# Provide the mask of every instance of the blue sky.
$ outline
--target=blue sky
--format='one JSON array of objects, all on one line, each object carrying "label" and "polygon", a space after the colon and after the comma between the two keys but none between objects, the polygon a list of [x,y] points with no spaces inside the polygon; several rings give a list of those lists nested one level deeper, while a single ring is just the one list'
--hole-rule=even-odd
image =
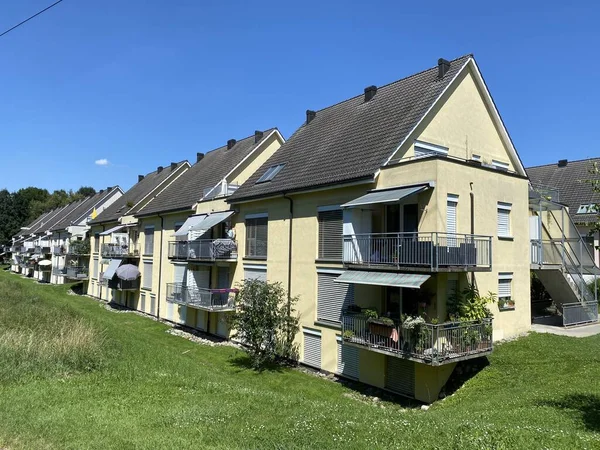
[{"label": "blue sky", "polygon": [[[0,148],[3,164],[0,186],[13,190],[30,185],[53,189],[91,185],[98,189],[118,184],[127,189],[142,175],[171,162],[194,158],[197,151],[205,152],[225,144],[228,139],[245,137],[260,129],[277,126],[287,138],[303,122],[306,109],[318,109],[358,94],[369,84],[381,85],[435,65],[439,57],[450,59],[473,52],[525,166],[554,162],[560,158],[579,159],[600,155],[599,116],[600,32],[597,26],[600,7],[592,2],[500,2],[334,2],[320,1],[276,2],[117,0],[64,0],[61,4],[0,39]],[[6,0],[0,3],[0,27],[2,31],[50,4],[52,0]],[[108,165],[94,164],[106,158]]]}]

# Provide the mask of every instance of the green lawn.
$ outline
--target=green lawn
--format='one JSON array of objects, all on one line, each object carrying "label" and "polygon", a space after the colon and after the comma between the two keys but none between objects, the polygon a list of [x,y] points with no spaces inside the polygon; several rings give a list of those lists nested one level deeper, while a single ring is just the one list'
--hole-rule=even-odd
[{"label": "green lawn", "polygon": [[166,333],[167,326],[137,315],[112,313],[95,300],[66,294],[67,286],[41,286],[4,271],[0,273],[0,448],[295,448],[600,448],[600,337],[579,339],[537,334],[497,347],[487,367],[452,396],[424,411],[399,403],[363,401],[349,388],[293,369],[256,373],[245,367],[243,353],[229,347],[206,347]]}]

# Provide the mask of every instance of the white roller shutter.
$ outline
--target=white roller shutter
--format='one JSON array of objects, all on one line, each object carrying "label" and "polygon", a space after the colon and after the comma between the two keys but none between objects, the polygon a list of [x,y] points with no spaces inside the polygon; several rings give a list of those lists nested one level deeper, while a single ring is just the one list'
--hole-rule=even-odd
[{"label": "white roller shutter", "polygon": [[388,356],[386,359],[386,367],[385,388],[397,393],[414,398],[415,374],[415,364],[413,361],[405,360],[400,358]]},{"label": "white roller shutter", "polygon": [[317,314],[317,320],[337,323],[341,323],[341,312],[354,302],[354,284],[336,283],[333,281],[341,274],[325,273],[318,273]]},{"label": "white roller shutter", "polygon": [[498,202],[497,213],[497,222],[498,226],[497,230],[498,236],[503,237],[510,237],[510,216],[511,204]]},{"label": "white roller shutter", "polygon": [[331,209],[318,212],[318,223],[319,227],[318,236],[318,256],[320,259],[333,260],[342,260],[343,252],[343,213],[341,209]]},{"label": "white roller shutter", "polygon": [[498,298],[511,298],[512,294],[512,273],[499,273],[498,288]]},{"label": "white roller shutter", "polygon": [[254,280],[254,279],[266,282],[267,280],[267,275],[266,266],[263,267],[244,267],[244,279],[247,280]]},{"label": "white roller shutter", "polygon": [[144,293],[140,293],[140,310],[143,312],[145,312],[146,306],[146,294]]},{"label": "white roller shutter", "polygon": [[449,234],[455,234],[457,231],[457,211],[458,197],[453,195],[448,195],[447,202],[446,227],[446,232]]},{"label": "white roller shutter", "polygon": [[337,372],[341,375],[355,379],[359,379],[359,354],[360,350],[356,347],[345,344],[341,338],[338,338],[337,344],[338,354]]},{"label": "white roller shutter", "polygon": [[320,333],[313,331],[305,329],[303,334],[304,336],[304,352],[303,363],[319,369],[321,368],[321,337]]}]

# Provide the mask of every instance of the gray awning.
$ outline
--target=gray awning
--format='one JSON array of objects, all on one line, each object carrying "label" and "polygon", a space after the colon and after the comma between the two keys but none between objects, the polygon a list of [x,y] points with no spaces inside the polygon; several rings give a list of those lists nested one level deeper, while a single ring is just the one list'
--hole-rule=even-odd
[{"label": "gray awning", "polygon": [[103,278],[109,280],[113,278],[116,272],[116,270],[120,265],[123,261],[122,259],[115,259],[111,260],[106,270],[104,271]]},{"label": "gray awning", "polygon": [[100,232],[100,236],[106,236],[111,234],[114,232],[121,230],[121,229],[126,227],[126,225],[122,224],[109,229],[101,233]]},{"label": "gray awning", "polygon": [[343,208],[351,208],[366,205],[381,203],[390,203],[397,202],[407,197],[421,192],[431,187],[434,183],[426,183],[407,187],[403,187],[381,190],[375,190],[342,205],[340,206]]},{"label": "gray awning", "polygon": [[188,217],[184,223],[173,235],[177,237],[187,236],[189,232],[193,230],[197,226],[206,218],[206,214],[199,214],[201,215],[196,215]]},{"label": "gray awning", "polygon": [[226,211],[225,212],[221,212],[211,213],[206,218],[191,230],[196,231],[201,235],[205,233],[210,230],[213,226],[217,225],[228,219],[235,211]]},{"label": "gray awning", "polygon": [[415,289],[420,288],[422,284],[430,278],[430,275],[420,274],[412,274],[392,273],[380,272],[358,271],[346,271],[334,280],[334,282],[349,284],[360,284],[384,286],[402,287]]}]

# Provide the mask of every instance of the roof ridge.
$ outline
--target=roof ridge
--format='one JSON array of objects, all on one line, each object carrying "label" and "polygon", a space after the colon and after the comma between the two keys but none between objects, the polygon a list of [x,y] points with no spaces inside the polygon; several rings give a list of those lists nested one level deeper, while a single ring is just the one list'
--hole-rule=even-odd
[{"label": "roof ridge", "polygon": [[[422,74],[428,71],[433,70],[437,68],[437,66],[434,66],[409,75],[391,82],[382,85],[377,87],[377,90],[383,88],[402,82],[411,78]],[[365,93],[359,93],[359,94],[320,109],[316,110],[317,113],[350,101],[363,96]],[[473,58],[473,54],[469,53],[451,60],[450,63],[454,62],[467,57]]]},{"label": "roof ridge", "polygon": [[[596,157],[584,158],[581,159],[573,160],[567,160],[567,166],[564,167],[568,167],[568,164],[594,160],[600,160],[600,156]],[[532,166],[527,167],[526,170],[535,168],[555,166],[558,167],[556,162],[553,163],[543,164]]]},{"label": "roof ridge", "polygon": [[[227,147],[227,144],[226,144],[213,149],[206,152],[205,156],[209,154],[210,153],[217,151],[225,147]],[[279,131],[277,127],[272,127],[264,130],[256,130],[264,133],[271,132],[275,130]],[[253,138],[256,134],[252,134],[238,140],[236,140],[236,144],[247,139]]]}]

